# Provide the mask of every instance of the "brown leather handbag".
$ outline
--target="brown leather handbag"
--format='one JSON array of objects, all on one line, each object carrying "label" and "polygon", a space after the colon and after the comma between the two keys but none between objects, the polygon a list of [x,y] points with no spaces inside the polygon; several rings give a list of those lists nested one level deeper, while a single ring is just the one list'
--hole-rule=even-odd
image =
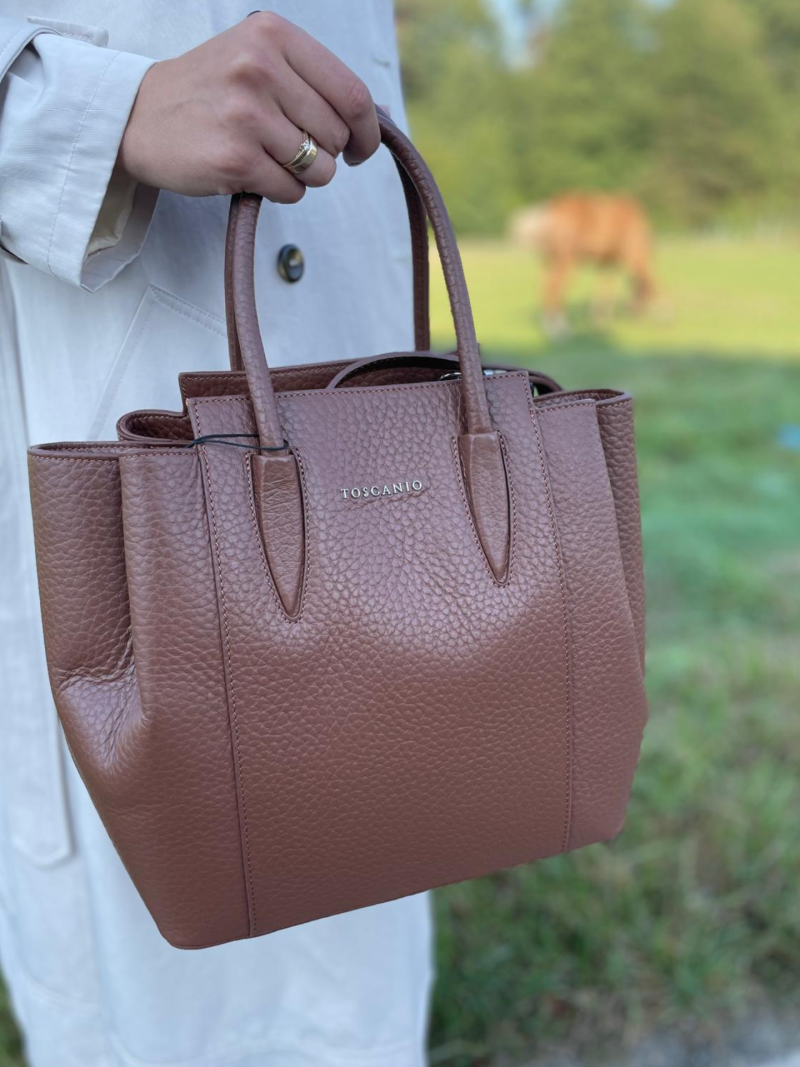
[{"label": "brown leather handbag", "polygon": [[[407,195],[414,248],[417,352],[269,371],[256,318],[253,260],[258,197],[243,194],[232,203],[226,263],[231,372],[182,374],[183,411],[134,413],[121,418],[117,443],[46,444],[30,449],[30,473],[44,629],[53,694],[72,754],[110,835],[161,932],[176,947],[199,947],[249,937],[544,857],[612,837],[622,826],[646,715],[643,685],[644,621],[639,510],[630,396],[610,390],[561,391],[549,378],[519,370],[482,369],[459,253],[440,194],[419,154],[386,116],[380,115],[383,140],[393,153]],[[458,358],[428,355],[426,216],[435,234],[456,326]]]}]

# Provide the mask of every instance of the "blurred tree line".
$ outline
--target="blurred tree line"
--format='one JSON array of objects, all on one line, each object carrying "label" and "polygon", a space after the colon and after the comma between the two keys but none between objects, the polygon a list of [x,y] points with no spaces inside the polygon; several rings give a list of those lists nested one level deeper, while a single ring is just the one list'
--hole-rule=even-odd
[{"label": "blurred tree line", "polygon": [[569,189],[626,191],[641,196],[663,226],[692,228],[800,218],[800,0],[677,0],[658,4],[642,0],[565,0],[540,6],[540,0],[517,0],[520,41],[510,41],[490,0],[395,0],[409,119],[416,139],[441,184],[457,227],[463,232],[500,233],[513,209]]}]

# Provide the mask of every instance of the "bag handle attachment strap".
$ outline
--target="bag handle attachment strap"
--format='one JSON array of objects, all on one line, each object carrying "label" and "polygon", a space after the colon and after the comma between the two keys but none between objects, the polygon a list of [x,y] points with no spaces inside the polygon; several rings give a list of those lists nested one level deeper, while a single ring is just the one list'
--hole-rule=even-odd
[{"label": "bag handle attachment strap", "polygon": [[[464,479],[476,530],[493,573],[500,582],[507,574],[511,510],[501,442],[491,423],[477,339],[460,254],[445,205],[433,177],[416,149],[385,112],[378,108],[381,137],[415,189],[431,223],[445,278],[456,335],[465,429],[459,440]],[[254,261],[256,225],[262,198],[245,192],[233,198],[229,223],[230,277],[233,305],[227,321],[236,330],[262,451],[252,459],[255,495],[265,506],[260,515],[267,556],[287,611],[280,573],[288,572],[288,603],[296,607],[302,578],[296,534],[302,535],[302,495],[294,458],[285,444],[277,404],[259,328],[255,296]],[[270,521],[267,512],[272,512],[280,532],[280,560],[270,557]],[[297,518],[288,525],[293,532],[287,537],[287,514]]]}]

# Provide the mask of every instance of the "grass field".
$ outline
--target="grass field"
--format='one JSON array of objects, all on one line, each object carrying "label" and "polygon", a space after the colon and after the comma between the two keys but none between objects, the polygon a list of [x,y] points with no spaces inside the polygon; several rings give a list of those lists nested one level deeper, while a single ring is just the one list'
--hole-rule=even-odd
[{"label": "grass field", "polygon": [[[636,397],[649,606],[648,676],[651,716],[627,827],[617,842],[437,893],[439,981],[433,1012],[433,1067],[511,1067],[563,1043],[587,1056],[617,1051],[658,1028],[676,1028],[698,1040],[711,1039],[767,1004],[797,1010],[800,987],[800,584],[800,449],[800,314],[800,244],[675,242],[663,247],[659,266],[672,307],[667,321],[615,322],[605,334],[583,332],[548,348],[538,332],[532,298],[536,273],[529,259],[497,245],[466,245],[464,255],[485,357],[527,362],[555,375],[565,386],[604,385],[629,388]],[[0,1067],[21,1063],[9,1019],[0,1015]],[[434,327],[444,344],[449,328],[441,285],[434,293]],[[583,278],[577,300],[589,292]]]},{"label": "grass field", "polygon": [[[800,235],[782,239],[743,240],[675,238],[662,241],[657,255],[657,278],[662,295],[655,315],[644,319],[621,318],[608,329],[613,344],[631,355],[651,355],[659,349],[672,356],[695,356],[703,352],[742,360],[758,359],[762,354],[787,360],[800,360]],[[479,336],[486,351],[504,350],[525,355],[544,346],[536,309],[541,274],[532,256],[502,243],[464,242],[461,247]],[[598,288],[591,270],[578,272],[570,297],[578,327],[587,325],[586,305]],[[435,294],[432,318],[433,333],[443,340],[451,336],[449,312],[437,268],[434,279]],[[616,285],[620,298],[625,297],[624,285]]]}]

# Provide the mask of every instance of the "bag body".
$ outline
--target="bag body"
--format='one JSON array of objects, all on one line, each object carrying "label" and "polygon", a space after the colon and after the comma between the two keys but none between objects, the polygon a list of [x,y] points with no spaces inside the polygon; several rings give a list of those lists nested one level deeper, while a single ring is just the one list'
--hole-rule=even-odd
[{"label": "bag body", "polygon": [[[551,380],[519,370],[482,370],[457,248],[437,189],[411,144],[381,115],[382,136],[395,155],[407,195],[415,250],[417,352],[269,371],[259,337],[252,266],[258,198],[243,196],[233,202],[226,261],[232,371],[182,375],[183,411],[134,413],[119,420],[120,441],[32,447],[29,460],[42,611],[51,683],[71,752],[124,863],[163,935],[176,947],[200,947],[252,936],[609,839],[621,829],[645,720],[643,592],[638,494],[630,396],[608,390],[563,393]],[[428,349],[426,215],[437,239],[456,324],[458,357],[431,356]]]}]

